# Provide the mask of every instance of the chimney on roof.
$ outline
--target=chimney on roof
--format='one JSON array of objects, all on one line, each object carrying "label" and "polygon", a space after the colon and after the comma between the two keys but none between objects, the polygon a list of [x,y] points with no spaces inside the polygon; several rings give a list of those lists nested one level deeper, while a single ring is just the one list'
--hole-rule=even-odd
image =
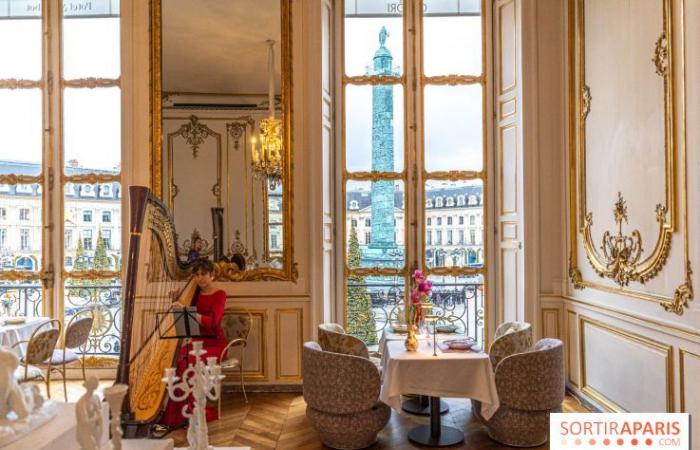
[{"label": "chimney on roof", "polygon": [[67,162],[68,166],[72,168],[76,168],[79,167],[79,163],[77,159],[73,158],[75,159],[72,159]]}]

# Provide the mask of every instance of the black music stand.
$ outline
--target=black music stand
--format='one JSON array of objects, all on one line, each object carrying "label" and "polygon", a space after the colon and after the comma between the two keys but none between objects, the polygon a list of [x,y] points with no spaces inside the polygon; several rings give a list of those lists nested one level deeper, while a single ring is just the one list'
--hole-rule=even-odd
[{"label": "black music stand", "polygon": [[[188,307],[184,308],[174,308],[166,312],[161,312],[156,314],[158,331],[160,339],[207,338],[215,338],[216,334],[203,334],[201,324],[197,319],[196,307]],[[163,324],[165,317],[173,316],[173,321],[168,325]],[[174,333],[169,332],[174,329]]]}]

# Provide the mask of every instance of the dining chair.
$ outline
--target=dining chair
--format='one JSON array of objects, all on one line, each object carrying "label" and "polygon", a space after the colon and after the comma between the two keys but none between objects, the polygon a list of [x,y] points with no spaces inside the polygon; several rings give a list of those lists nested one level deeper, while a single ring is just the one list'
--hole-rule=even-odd
[{"label": "dining chair", "polygon": [[376,442],[378,432],[387,425],[391,414],[390,408],[379,400],[381,385],[380,373],[374,364],[362,357],[326,351],[316,342],[305,342],[303,348],[302,362],[303,394],[307,406],[306,416],[324,444],[329,447],[339,449],[358,449],[365,448]]},{"label": "dining chair", "polygon": [[530,323],[524,322],[507,322],[500,325],[495,332],[494,340],[489,349],[488,353],[494,370],[500,361],[511,354],[524,352],[532,347],[532,328]]},{"label": "dining chair", "polygon": [[[52,319],[40,324],[32,333],[28,341],[20,341],[14,344],[13,349],[23,344],[27,344],[25,353],[20,360],[20,365],[16,371],[15,376],[19,382],[25,382],[40,379],[44,379],[46,383],[47,397],[51,398],[50,384],[51,372],[51,357],[54,351],[60,335],[62,325],[60,321],[56,319]],[[39,366],[46,365],[46,374]]]},{"label": "dining chair", "polygon": [[369,351],[365,343],[360,339],[355,336],[347,334],[341,325],[334,323],[323,323],[318,326],[318,342],[323,350],[338,353],[362,357],[371,361],[379,368],[381,367],[381,358],[378,353]]},{"label": "dining chair", "polygon": [[564,348],[561,340],[549,338],[539,340],[532,349],[512,354],[502,359],[495,369],[495,382],[500,406],[495,414],[486,421],[481,414],[481,403],[472,399],[472,410],[477,419],[484,424],[490,437],[503,444],[518,447],[531,447],[545,444],[549,436],[549,419],[551,413],[561,412],[561,407],[565,394]]},{"label": "dining chair", "polygon": [[[229,341],[222,351],[220,358],[220,364],[223,369],[238,369],[241,387],[246,404],[248,402],[245,387],[243,371],[244,355],[244,350],[247,345],[249,335],[251,331],[253,322],[252,314],[247,310],[234,314],[225,314],[222,323],[222,327],[226,336]],[[239,352],[237,357],[230,355],[233,348],[238,348]],[[219,395],[218,406],[219,417],[221,417],[221,396]]]},{"label": "dining chair", "polygon": [[[79,360],[81,365],[83,381],[86,381],[85,360],[85,345],[87,344],[94,321],[94,312],[90,309],[84,309],[77,312],[70,320],[65,328],[64,341],[63,349],[55,349],[52,354],[50,364],[50,370],[54,370],[60,373],[63,379],[64,393],[65,400],[67,403],[66,370],[66,365]],[[72,350],[74,349],[80,350],[80,356]]]}]

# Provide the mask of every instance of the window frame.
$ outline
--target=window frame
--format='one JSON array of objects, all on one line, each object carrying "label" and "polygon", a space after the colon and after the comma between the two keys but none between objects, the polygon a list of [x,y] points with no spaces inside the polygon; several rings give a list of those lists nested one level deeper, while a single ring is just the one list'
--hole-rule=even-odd
[{"label": "window frame", "polygon": [[[483,292],[484,323],[483,330],[484,344],[489,342],[489,306],[492,302],[495,286],[488,276],[488,267],[492,262],[487,219],[491,213],[491,197],[492,167],[490,151],[493,146],[492,99],[493,78],[490,51],[493,39],[491,3],[480,0],[482,69],[479,75],[453,75],[425,76],[423,68],[422,1],[404,2],[403,15],[403,61],[394,63],[402,65],[402,73],[397,78],[371,75],[353,76],[345,75],[345,44],[344,40],[345,2],[341,0],[336,5],[336,66],[338,101],[336,105],[340,124],[337,142],[340,157],[335,164],[338,169],[338,204],[344,206],[335,210],[343,220],[337,220],[339,237],[337,257],[339,273],[344,282],[338,285],[336,314],[338,322],[347,324],[347,277],[356,274],[364,276],[395,276],[404,278],[406,296],[410,288],[410,272],[421,267],[427,275],[468,276],[481,276],[480,284],[493,286]],[[404,109],[404,141],[403,170],[399,172],[349,172],[346,165],[345,110],[346,85],[364,85],[387,84],[403,87]],[[371,268],[354,269],[347,267],[347,238],[349,231],[346,219],[350,212],[345,206],[347,201],[347,182],[352,180],[365,181],[390,180],[402,181],[404,190],[404,232],[405,264],[401,269]],[[425,144],[422,101],[424,89],[430,85],[473,85],[481,85],[482,101],[482,166],[480,170],[428,172],[425,168]],[[440,267],[430,268],[426,266],[427,248],[426,238],[428,209],[444,207],[442,195],[426,198],[426,181],[452,181],[465,181],[480,180],[483,198],[490,200],[476,204],[483,208],[483,244],[484,264],[478,267],[465,265],[461,267]],[[442,231],[436,227],[432,246],[442,245]],[[437,216],[437,227],[442,226],[441,217]],[[459,204],[461,199],[455,198],[452,203]],[[463,201],[466,207],[468,203],[465,195]],[[446,259],[444,255],[438,255],[441,260]]]}]

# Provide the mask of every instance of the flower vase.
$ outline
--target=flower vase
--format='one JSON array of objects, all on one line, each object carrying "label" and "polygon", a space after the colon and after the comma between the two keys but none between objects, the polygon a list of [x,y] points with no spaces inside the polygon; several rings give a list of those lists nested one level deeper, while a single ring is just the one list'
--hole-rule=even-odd
[{"label": "flower vase", "polygon": [[414,324],[409,324],[407,328],[407,336],[405,342],[405,347],[408,352],[413,352],[417,351],[418,347],[418,340],[416,336],[416,328]]}]

